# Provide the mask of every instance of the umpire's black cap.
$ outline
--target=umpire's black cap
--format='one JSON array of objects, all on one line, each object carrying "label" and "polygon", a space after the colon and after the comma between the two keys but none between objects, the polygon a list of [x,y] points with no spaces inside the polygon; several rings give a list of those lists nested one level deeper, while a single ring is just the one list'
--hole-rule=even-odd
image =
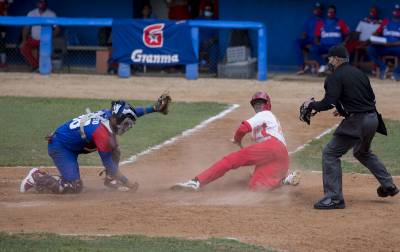
[{"label": "umpire's black cap", "polygon": [[342,45],[335,45],[337,46],[333,46],[329,49],[328,56],[329,57],[333,57],[335,56],[339,58],[349,58],[349,54],[346,48]]}]

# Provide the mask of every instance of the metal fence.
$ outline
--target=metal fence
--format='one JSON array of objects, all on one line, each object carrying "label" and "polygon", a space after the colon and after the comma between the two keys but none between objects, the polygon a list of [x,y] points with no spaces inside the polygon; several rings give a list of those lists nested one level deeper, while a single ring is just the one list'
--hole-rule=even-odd
[{"label": "metal fence", "polygon": [[[266,67],[266,38],[265,29],[261,24],[250,22],[238,22],[216,21],[211,22],[191,21],[189,23],[192,27],[192,42],[198,53],[198,64],[182,66],[167,66],[131,65],[131,72],[135,75],[156,75],[161,76],[172,75],[185,75],[189,79],[205,76],[209,77],[236,78],[252,78],[256,77],[260,80],[265,80],[267,76]],[[111,34],[110,19],[83,19],[49,18],[43,19],[18,17],[14,18],[0,17],[0,24],[7,24],[7,30],[18,29],[23,25],[42,24],[50,29],[51,25],[60,24],[62,28],[61,35],[48,40],[51,44],[52,49],[49,63],[51,72],[63,73],[118,74],[118,63],[109,62],[111,51],[111,43],[110,38]],[[20,51],[20,39],[11,39],[6,36],[6,66],[0,65],[0,71],[12,71],[19,72],[32,70],[26,62]],[[258,41],[258,48],[251,48],[250,39],[241,33],[234,35],[236,32],[251,31],[257,31]],[[222,30],[228,35],[227,50],[221,50],[219,38]],[[46,59],[47,55],[42,53],[42,48],[35,53],[40,60]],[[86,40],[78,35],[84,33],[92,35],[91,41]],[[97,37],[97,43],[93,43],[93,36]],[[232,51],[236,56],[236,60],[232,60]],[[46,74],[46,70],[39,69],[42,74]],[[79,33],[73,32],[78,26]],[[257,55],[253,59],[250,55]],[[229,50],[233,48],[230,55]]]}]

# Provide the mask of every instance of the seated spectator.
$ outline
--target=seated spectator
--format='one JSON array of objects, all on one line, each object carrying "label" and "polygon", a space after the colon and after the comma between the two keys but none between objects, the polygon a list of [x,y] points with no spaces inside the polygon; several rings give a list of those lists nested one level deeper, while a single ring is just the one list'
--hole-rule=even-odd
[{"label": "seated spectator", "polygon": [[198,12],[199,17],[203,16],[204,14],[205,9],[207,6],[211,6],[213,10],[213,17],[214,19],[218,19],[218,0],[200,0],[199,9],[199,14]]},{"label": "seated spectator", "polygon": [[165,0],[168,8],[169,8],[168,14],[168,18],[172,20],[184,20],[189,19],[191,18],[187,0]]},{"label": "seated spectator", "polygon": [[[200,51],[200,61],[201,65],[205,65],[209,70],[209,72],[215,73],[217,72],[218,56],[218,30],[211,28],[199,28]],[[202,14],[198,19],[203,20],[212,20],[214,16],[213,7],[212,5],[206,5]]]},{"label": "seated spectator", "polygon": [[310,49],[310,53],[315,60],[319,63],[320,67],[318,71],[319,74],[325,73],[327,69],[326,59],[323,59],[322,55],[327,54],[330,47],[346,42],[347,36],[349,35],[350,31],[347,25],[343,20],[336,17],[336,7],[333,5],[329,5],[327,12],[327,18],[321,21],[317,21],[315,32],[315,43]]},{"label": "seated spectator", "polygon": [[[384,19],[379,27],[374,34],[382,36],[386,39],[386,43],[382,44],[372,44],[367,48],[368,55],[373,62],[378,65],[380,71],[379,78],[385,80],[388,68],[386,64],[382,61],[381,56],[390,55],[396,56],[400,57],[400,5],[395,5],[395,9],[393,11],[391,20],[387,19]],[[393,72],[392,79],[399,81],[400,79],[400,66],[397,66]]]},{"label": "seated spectator", "polygon": [[318,21],[322,20],[322,8],[321,4],[317,2],[314,7],[313,12],[313,16],[307,19],[304,24],[301,35],[300,39],[296,39],[295,50],[299,68],[298,74],[303,74],[309,70],[309,66],[305,66],[304,59],[304,52],[309,50],[309,48],[313,45],[315,40],[314,36],[316,25]]},{"label": "seated spectator", "polygon": [[353,38],[349,40],[346,44],[346,47],[350,55],[352,56],[355,50],[359,48],[364,48],[369,44],[369,40],[370,38],[375,32],[378,28],[382,22],[382,20],[378,18],[378,12],[376,7],[374,6],[373,6],[369,8],[369,15],[361,20],[360,20],[358,24],[355,32]]},{"label": "seated spectator", "polygon": [[[22,35],[22,41],[20,46],[20,50],[25,59],[31,67],[32,71],[37,71],[39,64],[37,52],[35,56],[32,52],[38,50],[40,43],[41,30],[41,26],[35,25],[30,28],[27,26],[23,28]],[[37,3],[37,8],[31,11],[26,15],[29,17],[56,17],[56,15],[53,11],[48,8],[47,0],[39,0]],[[56,25],[54,28],[53,35],[54,37],[57,36],[60,30]]]},{"label": "seated spectator", "polygon": [[141,18],[144,19],[151,19],[155,18],[152,11],[152,6],[148,3],[146,4],[144,4],[141,12]]},{"label": "seated spectator", "polygon": [[[6,26],[0,26],[0,70],[1,68],[5,68],[7,67],[6,52],[6,32],[7,34]],[[8,8],[9,4],[7,0],[0,0],[0,16],[7,16],[8,14]]]}]

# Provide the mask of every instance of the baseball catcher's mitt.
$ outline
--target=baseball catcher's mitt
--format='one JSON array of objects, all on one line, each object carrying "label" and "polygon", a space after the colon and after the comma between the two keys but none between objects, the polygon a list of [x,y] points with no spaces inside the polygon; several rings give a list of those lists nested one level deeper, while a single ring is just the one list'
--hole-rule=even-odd
[{"label": "baseball catcher's mitt", "polygon": [[129,191],[134,192],[138,189],[139,185],[137,182],[132,183],[123,175],[118,171],[114,176],[108,175],[107,174],[104,180],[104,185],[109,188],[121,191]]},{"label": "baseball catcher's mitt", "polygon": [[300,106],[299,117],[300,120],[305,122],[309,125],[310,125],[311,119],[311,117],[315,115],[318,112],[312,112],[312,109],[308,107],[308,106],[311,101],[315,101],[314,98],[311,98],[309,102],[305,102]]},{"label": "baseball catcher's mitt", "polygon": [[155,112],[159,112],[165,115],[169,113],[168,112],[169,104],[170,104],[172,100],[168,92],[164,92],[158,99],[154,105],[153,104],[153,108]]}]

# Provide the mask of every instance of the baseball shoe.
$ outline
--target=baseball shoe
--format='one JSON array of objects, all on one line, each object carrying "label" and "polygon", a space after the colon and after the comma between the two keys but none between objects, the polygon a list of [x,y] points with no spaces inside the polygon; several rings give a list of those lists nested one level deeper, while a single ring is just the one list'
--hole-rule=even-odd
[{"label": "baseball shoe", "polygon": [[27,176],[22,180],[20,187],[20,192],[24,193],[25,192],[32,188],[33,188],[35,183],[33,178],[33,174],[41,171],[37,168],[32,168],[29,172]]},{"label": "baseball shoe", "polygon": [[379,75],[379,79],[383,80],[385,79],[388,72],[388,68],[386,65],[384,68],[380,68]]},{"label": "baseball shoe", "polygon": [[318,70],[318,73],[321,74],[325,73],[328,69],[327,65],[321,65]]},{"label": "baseball shoe", "polygon": [[392,197],[399,193],[399,189],[394,185],[391,187],[385,188],[381,186],[380,185],[377,189],[377,193],[379,197],[386,197],[390,196]]},{"label": "baseball shoe", "polygon": [[400,73],[396,73],[394,72],[391,77],[392,80],[396,81],[400,81]]},{"label": "baseball shoe", "polygon": [[306,73],[311,71],[310,66],[307,65],[305,66],[296,73],[298,75],[302,75]]},{"label": "baseball shoe", "polygon": [[200,182],[197,180],[193,179],[186,182],[180,183],[178,183],[171,187],[171,190],[175,190],[192,191],[198,191],[200,188]]},{"label": "baseball shoe", "polygon": [[338,200],[327,197],[323,197],[321,200],[314,204],[314,209],[322,210],[339,209],[344,209],[345,207],[345,202],[342,198],[342,200]]},{"label": "baseball shoe", "polygon": [[300,180],[300,172],[298,171],[294,171],[290,173],[282,180],[282,184],[287,185],[291,185],[295,186],[299,184]]}]

